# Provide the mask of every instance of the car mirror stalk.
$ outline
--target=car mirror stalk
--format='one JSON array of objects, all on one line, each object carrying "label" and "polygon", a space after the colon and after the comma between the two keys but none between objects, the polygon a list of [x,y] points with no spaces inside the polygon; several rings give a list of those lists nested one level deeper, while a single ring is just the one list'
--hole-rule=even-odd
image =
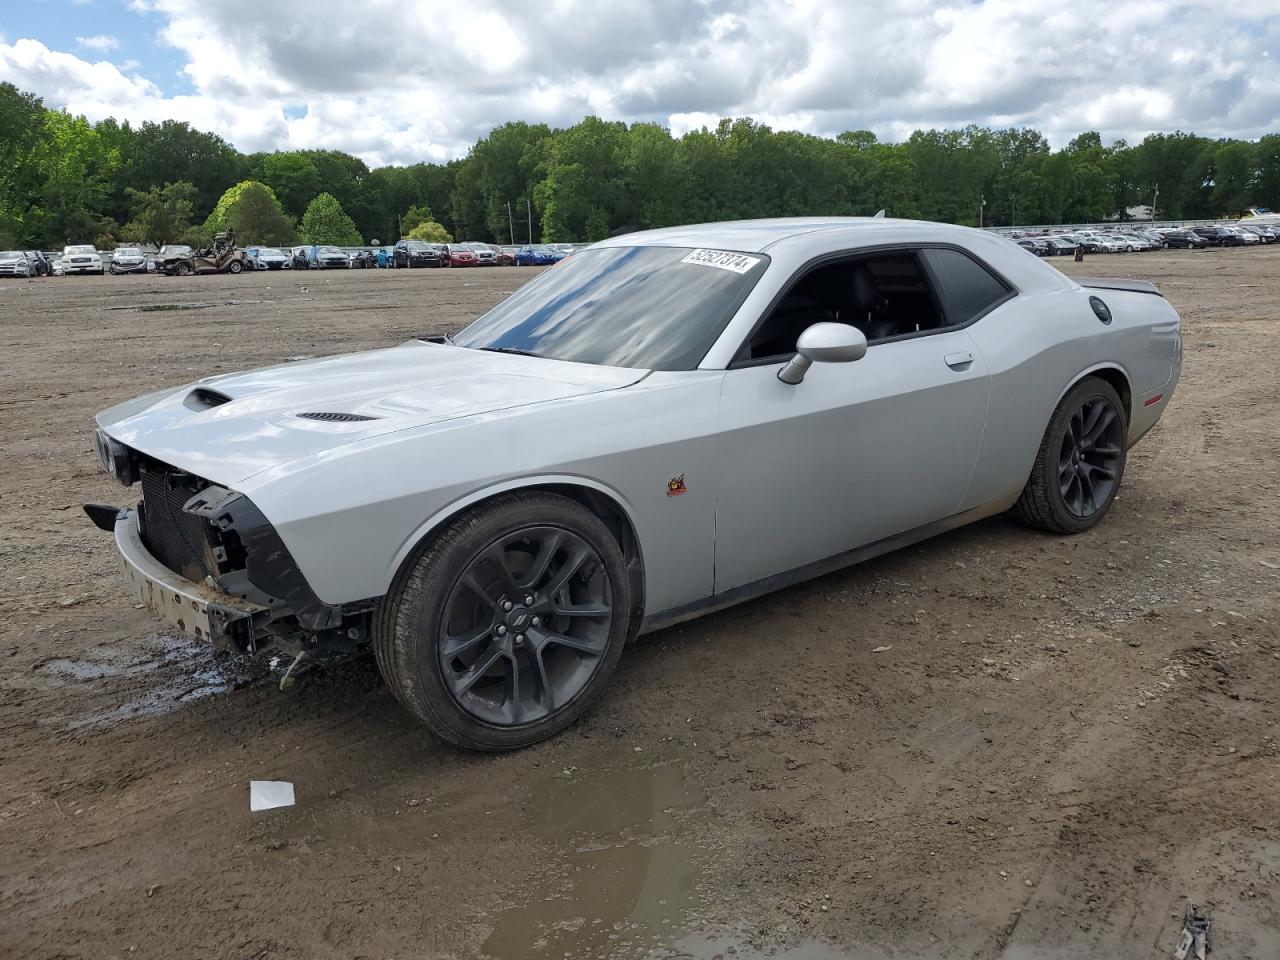
[{"label": "car mirror stalk", "polygon": [[850,362],[858,360],[865,356],[867,348],[866,336],[857,328],[843,323],[821,322],[812,325],[803,331],[797,341],[797,352],[778,373],[778,379],[784,383],[795,385],[801,383],[813,362]]}]

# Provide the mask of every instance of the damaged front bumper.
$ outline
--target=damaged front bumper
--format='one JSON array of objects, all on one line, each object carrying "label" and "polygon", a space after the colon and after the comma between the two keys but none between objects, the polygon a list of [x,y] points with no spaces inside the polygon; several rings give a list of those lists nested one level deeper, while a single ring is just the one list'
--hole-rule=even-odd
[{"label": "damaged front bumper", "polygon": [[213,587],[186,579],[163,566],[147,549],[141,538],[136,511],[96,505],[86,505],[86,512],[96,525],[114,533],[123,575],[134,597],[162,620],[182,632],[210,642],[216,647],[237,651],[253,650],[268,636],[267,627],[273,616],[267,607],[225,593]]}]

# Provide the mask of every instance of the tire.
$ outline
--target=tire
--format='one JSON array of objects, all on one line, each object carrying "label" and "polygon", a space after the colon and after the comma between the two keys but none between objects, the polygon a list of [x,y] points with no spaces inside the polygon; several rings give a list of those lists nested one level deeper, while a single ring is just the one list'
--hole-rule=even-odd
[{"label": "tire", "polygon": [[375,612],[374,649],[380,671],[397,700],[439,737],[456,746],[485,752],[523,748],[565,729],[585,712],[611,678],[631,629],[632,584],[619,545],[602,521],[579,503],[557,494],[528,492],[501,495],[457,517],[436,534],[406,563]]},{"label": "tire", "polygon": [[[1070,390],[1058,405],[1042,439],[1030,476],[1014,509],[1023,521],[1034,527],[1061,534],[1081,533],[1097,525],[1107,513],[1120,487],[1126,462],[1126,443],[1128,420],[1122,400],[1110,384],[1098,377],[1086,377]],[[1099,410],[1093,429],[1089,430],[1089,418],[1094,410]],[[1099,426],[1108,413],[1114,418]],[[1088,438],[1090,431],[1098,434],[1091,442]],[[1078,443],[1082,433],[1085,443]]]},{"label": "tire", "polygon": [[176,275],[181,276],[188,276],[192,275],[192,269],[190,265],[185,263],[180,263],[175,268]]},{"label": "tire", "polygon": [[242,272],[243,268],[243,264],[237,260],[233,260],[228,266],[228,272],[232,274],[238,274]]}]

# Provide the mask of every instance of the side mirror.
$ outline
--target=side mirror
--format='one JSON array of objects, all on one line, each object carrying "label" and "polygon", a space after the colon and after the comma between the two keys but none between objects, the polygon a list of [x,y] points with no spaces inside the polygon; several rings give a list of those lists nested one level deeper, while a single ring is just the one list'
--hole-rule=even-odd
[{"label": "side mirror", "polygon": [[864,358],[868,345],[865,335],[858,329],[850,325],[832,322],[820,322],[810,326],[802,332],[797,342],[797,352],[778,374],[778,380],[793,385],[801,383],[813,362],[851,362]]}]

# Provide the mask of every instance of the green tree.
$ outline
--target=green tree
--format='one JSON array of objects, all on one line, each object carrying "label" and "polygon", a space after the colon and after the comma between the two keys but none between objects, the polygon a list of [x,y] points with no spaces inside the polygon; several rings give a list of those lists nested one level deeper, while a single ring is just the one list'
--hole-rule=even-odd
[{"label": "green tree", "polygon": [[1214,185],[1210,195],[1211,201],[1222,216],[1237,217],[1242,213],[1251,198],[1255,172],[1253,164],[1255,149],[1253,145],[1238,141],[1223,141],[1216,147],[1214,165]]},{"label": "green tree", "polygon": [[198,218],[207,216],[227,187],[245,178],[248,171],[247,159],[220,137],[194,129],[185,122],[168,120],[158,123],[144,122],[129,139],[128,153],[123,157],[128,173],[127,186],[143,190],[168,183],[187,181],[196,186],[195,213]]},{"label": "green tree", "polygon": [[300,233],[304,242],[312,244],[328,244],[344,246],[360,245],[363,241],[361,235],[352,219],[346,213],[336,198],[329,193],[321,193],[308,206],[301,223]]},{"label": "green tree", "polygon": [[308,203],[323,189],[320,174],[313,160],[305,153],[297,151],[260,154],[256,166],[261,181],[271,187],[286,213],[299,218],[304,212]]},{"label": "green tree", "polygon": [[226,190],[205,222],[203,232],[205,242],[211,241],[213,235],[230,227],[234,228],[238,244],[286,245],[293,242],[296,235],[295,222],[282,209],[271,188],[259,182],[245,180]]},{"label": "green tree", "polygon": [[438,222],[431,220],[425,220],[417,223],[406,235],[408,239],[442,243],[453,243],[453,236]]},{"label": "green tree", "polygon": [[176,242],[190,234],[197,190],[192,183],[181,181],[144,191],[128,188],[128,193],[133,205],[133,219],[126,224],[121,233],[122,238],[128,241],[149,243],[157,245]]},{"label": "green tree", "polygon": [[1255,150],[1255,166],[1257,171],[1255,185],[1255,204],[1271,209],[1280,208],[1280,134],[1271,134],[1260,138]]},{"label": "green tree", "polygon": [[436,220],[429,206],[425,204],[414,204],[401,216],[400,227],[402,234],[407,237],[419,224]]},{"label": "green tree", "polygon": [[6,247],[35,241],[35,224],[28,221],[32,200],[42,179],[38,155],[46,135],[45,122],[46,111],[40,99],[31,94],[20,92],[12,83],[0,83],[0,245]]},{"label": "green tree", "polygon": [[29,214],[31,231],[47,246],[61,246],[67,243],[89,242],[118,228],[103,212],[112,180],[120,161],[118,153],[105,145],[102,139],[84,117],[75,117],[59,111],[45,111],[43,135],[32,156],[42,176]]}]

